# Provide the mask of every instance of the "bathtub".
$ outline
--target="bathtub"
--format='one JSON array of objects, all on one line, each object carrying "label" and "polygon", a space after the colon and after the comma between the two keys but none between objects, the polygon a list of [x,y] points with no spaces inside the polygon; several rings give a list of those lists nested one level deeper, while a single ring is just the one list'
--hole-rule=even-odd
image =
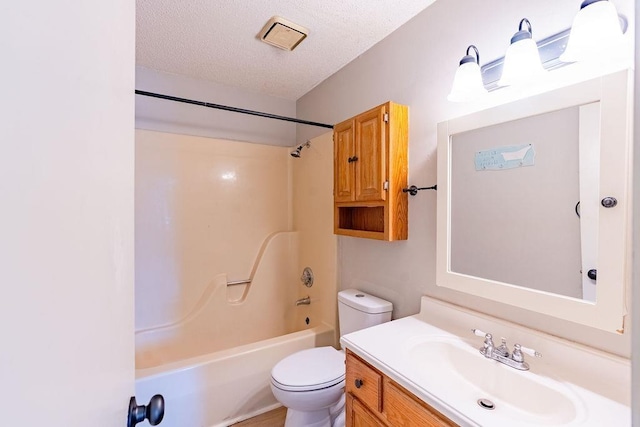
[{"label": "bathtub", "polygon": [[165,417],[161,425],[165,427],[219,427],[226,426],[270,410],[280,406],[273,396],[270,389],[270,371],[277,362],[288,355],[304,349],[334,344],[334,329],[326,325],[321,325],[309,329],[213,353],[150,368],[136,369],[136,395],[139,402],[147,402],[155,394],[162,394],[165,399]]},{"label": "bathtub", "polygon": [[295,352],[317,346],[334,345],[336,341],[334,328],[304,313],[304,307],[297,307],[295,302],[303,292],[297,264],[298,236],[296,232],[280,232],[268,237],[259,252],[249,283],[230,286],[226,274],[220,274],[213,278],[192,310],[182,319],[176,322],[136,331],[136,397],[139,402],[147,402],[154,394],[162,394],[165,399],[165,417],[161,425],[165,427],[203,427],[226,426],[280,406],[270,391],[270,371],[279,360]]}]

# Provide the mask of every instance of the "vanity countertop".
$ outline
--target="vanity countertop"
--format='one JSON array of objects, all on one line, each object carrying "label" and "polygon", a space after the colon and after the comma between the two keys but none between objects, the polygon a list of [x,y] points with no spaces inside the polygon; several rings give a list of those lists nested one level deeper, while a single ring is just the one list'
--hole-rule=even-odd
[{"label": "vanity countertop", "polygon": [[[341,340],[342,346],[350,350],[424,401],[461,426],[594,426],[614,425],[618,427],[631,425],[630,394],[631,366],[627,359],[567,341],[427,297],[423,297],[421,313],[346,335]],[[530,366],[529,371],[520,371],[484,357],[478,352],[484,339],[473,335],[471,328],[477,328],[492,334],[498,342],[501,335],[508,338],[510,348],[517,342],[543,353],[543,358],[525,357]],[[494,410],[483,409],[477,402],[481,398],[489,399],[496,405]]]}]

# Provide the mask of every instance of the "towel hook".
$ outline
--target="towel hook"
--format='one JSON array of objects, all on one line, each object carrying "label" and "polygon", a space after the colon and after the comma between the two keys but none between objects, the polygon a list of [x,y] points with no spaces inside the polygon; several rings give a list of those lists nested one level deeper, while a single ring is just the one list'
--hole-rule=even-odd
[{"label": "towel hook", "polygon": [[402,190],[405,193],[409,192],[408,193],[412,196],[413,196],[417,195],[418,191],[425,190],[437,190],[437,185],[435,185],[428,187],[418,187],[414,185],[411,185],[411,186]]}]

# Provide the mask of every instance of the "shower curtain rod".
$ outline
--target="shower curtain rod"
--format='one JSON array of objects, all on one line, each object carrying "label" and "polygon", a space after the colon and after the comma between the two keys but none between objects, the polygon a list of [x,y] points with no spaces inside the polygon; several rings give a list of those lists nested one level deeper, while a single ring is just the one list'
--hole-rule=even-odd
[{"label": "shower curtain rod", "polygon": [[333,129],[333,125],[309,121],[283,116],[251,110],[200,101],[193,100],[139,90],[135,90],[135,94],[156,98],[206,107],[256,116],[273,119],[320,127]]}]

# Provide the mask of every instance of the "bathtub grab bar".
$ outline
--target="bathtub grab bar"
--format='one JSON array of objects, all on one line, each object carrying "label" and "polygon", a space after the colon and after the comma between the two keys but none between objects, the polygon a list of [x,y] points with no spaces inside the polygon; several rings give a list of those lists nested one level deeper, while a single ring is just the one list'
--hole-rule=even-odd
[{"label": "bathtub grab bar", "polygon": [[250,284],[252,280],[251,279],[247,279],[245,280],[231,281],[227,282],[227,286],[231,286],[245,284]]}]

